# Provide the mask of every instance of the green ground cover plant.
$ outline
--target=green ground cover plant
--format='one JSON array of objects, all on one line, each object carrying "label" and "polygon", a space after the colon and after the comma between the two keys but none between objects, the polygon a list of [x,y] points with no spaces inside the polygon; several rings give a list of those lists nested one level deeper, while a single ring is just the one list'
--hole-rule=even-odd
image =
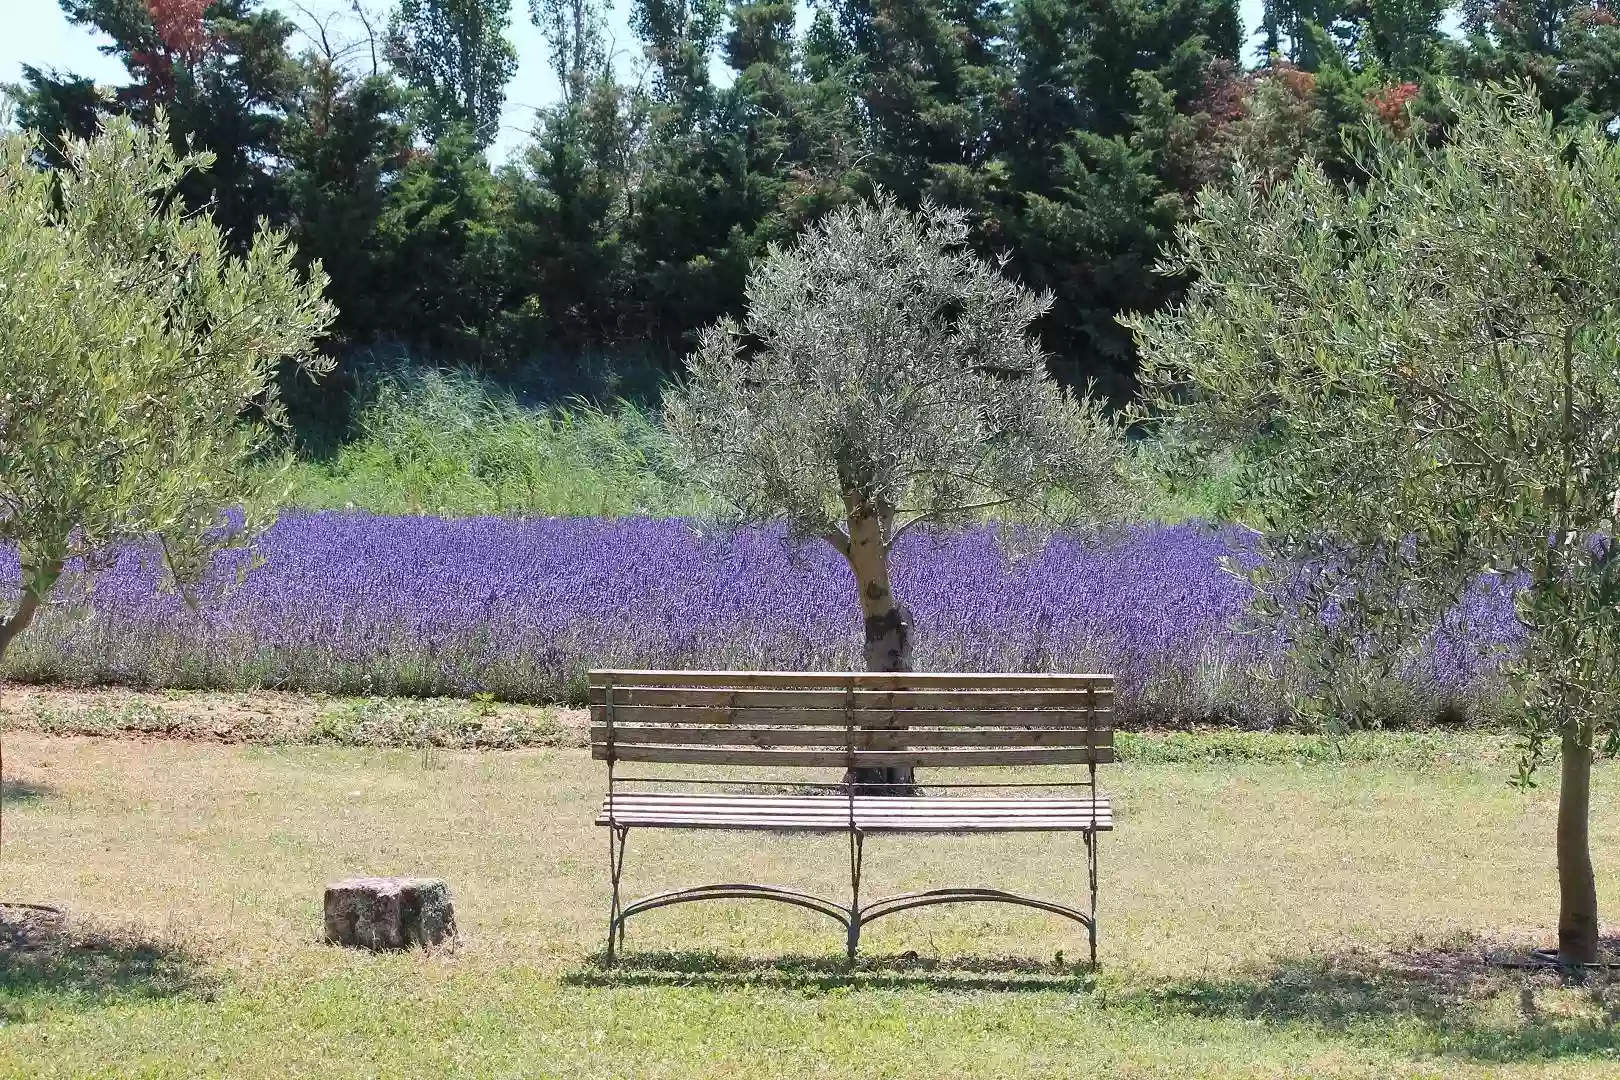
[{"label": "green ground cover plant", "polygon": [[481,749],[504,749],[583,744],[583,713],[577,710],[498,703],[483,694],[474,699],[304,696],[266,692],[208,693],[170,690],[157,693],[135,693],[114,689],[69,690],[15,685],[5,687],[0,706],[0,730],[22,730],[47,734],[157,738],[265,745],[317,745]]},{"label": "green ground cover plant", "polygon": [[[269,746],[314,745],[385,748],[510,749],[587,746],[588,712],[582,708],[509,704],[480,695],[471,700],[451,698],[348,697],[267,692],[162,691],[153,693],[110,688],[79,689],[0,683],[0,730],[56,735],[170,739]],[[1464,757],[1510,765],[1517,752],[1511,733],[1487,725],[1470,728],[1335,732],[1262,731],[1215,727],[1117,732],[1118,759],[1136,763],[1213,765],[1223,761],[1313,764],[1454,764]]]},{"label": "green ground cover plant", "polygon": [[655,417],[626,400],[604,409],[583,402],[541,407],[522,405],[514,394],[468,372],[407,363],[360,377],[357,413],[350,438],[327,457],[304,456],[294,469],[289,505],[309,509],[355,509],[388,514],[428,514],[451,517],[498,514],[519,517],[559,516],[690,515],[703,511],[700,494],[671,466]]},{"label": "green ground cover plant", "polygon": [[[464,369],[438,367],[407,354],[381,366],[366,366],[356,377],[353,421],[340,439],[313,438],[300,445],[286,505],[306,509],[349,509],[387,514],[550,516],[697,516],[713,509],[701,488],[672,461],[656,408],[619,398],[601,406],[580,400],[551,405],[534,403],[527,394]],[[1231,492],[1232,466],[1222,459],[1212,462],[1208,477],[1190,479],[1177,473],[1157,440],[1143,440],[1126,448],[1134,511],[1141,520],[1166,523],[1243,520]]]}]

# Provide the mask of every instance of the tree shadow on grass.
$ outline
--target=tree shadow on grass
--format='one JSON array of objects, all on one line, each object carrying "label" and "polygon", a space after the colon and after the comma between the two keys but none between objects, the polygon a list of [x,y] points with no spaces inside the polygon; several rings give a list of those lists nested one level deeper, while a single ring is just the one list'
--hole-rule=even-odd
[{"label": "tree shadow on grass", "polygon": [[[1556,969],[1503,966],[1527,958],[1527,950],[1470,942],[1457,947],[1383,951],[1354,950],[1281,960],[1252,972],[1184,980],[1110,995],[1110,1007],[1139,1009],[1150,1014],[1237,1021],[1308,1030],[1363,1045],[1398,1046],[1414,1053],[1504,1063],[1582,1056],[1607,1057],[1620,1054],[1620,969],[1562,973]],[[1620,959],[1620,938],[1604,942],[1609,952]]]},{"label": "tree shadow on grass", "polygon": [[1093,973],[1088,964],[1041,961],[1015,956],[953,956],[943,961],[909,952],[901,954],[862,954],[852,968],[843,957],[792,954],[762,958],[695,950],[630,952],[621,953],[614,967],[603,966],[598,955],[590,965],[563,976],[564,985],[590,987],[700,986],[705,987],[778,987],[803,992],[866,989],[916,988],[938,990],[1051,991],[1081,993],[1093,989]]},{"label": "tree shadow on grass", "polygon": [[49,786],[26,780],[14,778],[6,778],[0,781],[0,801],[6,804],[32,802],[53,794],[53,790]]},{"label": "tree shadow on grass", "polygon": [[32,1007],[58,1002],[81,1006],[99,1006],[134,1000],[163,998],[186,995],[212,998],[214,988],[199,960],[182,946],[126,931],[115,931],[84,925],[56,910],[0,903],[0,1015],[19,1020]]}]

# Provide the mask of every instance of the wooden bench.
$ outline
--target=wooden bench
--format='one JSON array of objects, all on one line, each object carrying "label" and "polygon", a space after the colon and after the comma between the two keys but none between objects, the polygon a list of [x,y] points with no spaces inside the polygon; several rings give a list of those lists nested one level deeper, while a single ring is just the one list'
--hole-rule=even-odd
[{"label": "wooden bench", "polygon": [[[756,898],[780,901],[826,914],[846,927],[848,956],[853,963],[863,926],[885,915],[936,904],[983,901],[1018,904],[1065,916],[1087,927],[1092,964],[1096,964],[1097,833],[1113,828],[1109,802],[1096,791],[1096,766],[1113,760],[1112,675],[919,674],[598,670],[589,673],[592,755],[608,764],[608,790],[596,823],[609,828],[611,901],[606,959],[612,964],[630,915],[697,900]],[[860,903],[864,838],[875,833],[1079,832],[1084,840],[1090,905],[1085,909],[987,887],[937,889]],[[847,905],[800,892],[757,884],[715,884],[673,890],[622,905],[620,889],[628,832],[635,828],[847,833],[850,846],[850,900]],[[847,770],[882,765],[920,768],[923,796],[857,794]],[[1085,766],[1078,775],[1061,779],[1004,772],[995,781],[964,779],[955,770],[1055,765]],[[628,776],[622,766],[738,766],[753,773],[722,776],[649,769]],[[818,780],[784,770],[846,770],[842,778]],[[1063,788],[1081,789],[1070,794],[1031,793]]]}]

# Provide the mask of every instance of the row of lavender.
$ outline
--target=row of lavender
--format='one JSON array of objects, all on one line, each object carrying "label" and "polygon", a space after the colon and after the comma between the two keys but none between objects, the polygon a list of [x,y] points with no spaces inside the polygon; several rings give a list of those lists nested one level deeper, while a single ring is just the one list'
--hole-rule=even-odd
[{"label": "row of lavender", "polygon": [[[235,586],[237,562],[223,556],[196,609],[160,589],[150,553],[131,549],[98,576],[87,603],[69,603],[85,579],[64,580],[61,598],[15,646],[6,673],[17,678],[178,687],[274,687],[346,693],[466,694],[485,691],[516,701],[578,700],[585,670],[592,666],[844,669],[859,664],[859,619],[848,569],[825,543],[796,548],[777,530],[713,534],[685,521],[641,519],[464,520],[320,513],[287,515],[258,543],[262,563]],[[1119,675],[1125,719],[1164,721],[1215,719],[1266,725],[1286,716],[1291,669],[1271,637],[1239,631],[1249,586],[1222,566],[1223,557],[1252,558],[1252,539],[1240,530],[1189,526],[1131,528],[1090,543],[1062,536],[1022,556],[1009,553],[989,529],[906,537],[897,553],[897,589],[914,614],[920,670],[1105,670]],[[1471,619],[1473,641],[1433,643],[1396,686],[1378,688],[1390,713],[1413,720],[1474,704],[1488,683],[1490,647],[1512,636],[1507,603],[1486,597]],[[0,590],[16,592],[15,558],[0,562]]]}]

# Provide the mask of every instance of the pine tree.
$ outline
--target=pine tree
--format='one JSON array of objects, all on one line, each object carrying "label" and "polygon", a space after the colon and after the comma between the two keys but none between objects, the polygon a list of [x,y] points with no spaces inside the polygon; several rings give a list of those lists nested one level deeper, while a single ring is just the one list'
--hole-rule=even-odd
[{"label": "pine tree", "polygon": [[429,139],[436,142],[457,124],[466,128],[479,148],[487,147],[498,133],[506,86],[517,69],[517,54],[505,35],[510,20],[509,0],[400,0],[389,27],[388,56],[401,77],[421,94],[422,129]]},{"label": "pine tree", "polygon": [[375,288],[379,262],[387,257],[376,233],[394,180],[409,158],[414,133],[407,119],[409,95],[392,73],[374,65],[370,74],[360,74],[346,62],[356,51],[373,43],[339,41],[322,28],[299,61],[301,79],[291,100],[282,142],[287,166],[280,177],[290,225],[302,257],[321,260],[331,280],[329,294],[339,310],[334,332],[349,342],[367,343],[394,331],[383,316],[389,301]]}]

